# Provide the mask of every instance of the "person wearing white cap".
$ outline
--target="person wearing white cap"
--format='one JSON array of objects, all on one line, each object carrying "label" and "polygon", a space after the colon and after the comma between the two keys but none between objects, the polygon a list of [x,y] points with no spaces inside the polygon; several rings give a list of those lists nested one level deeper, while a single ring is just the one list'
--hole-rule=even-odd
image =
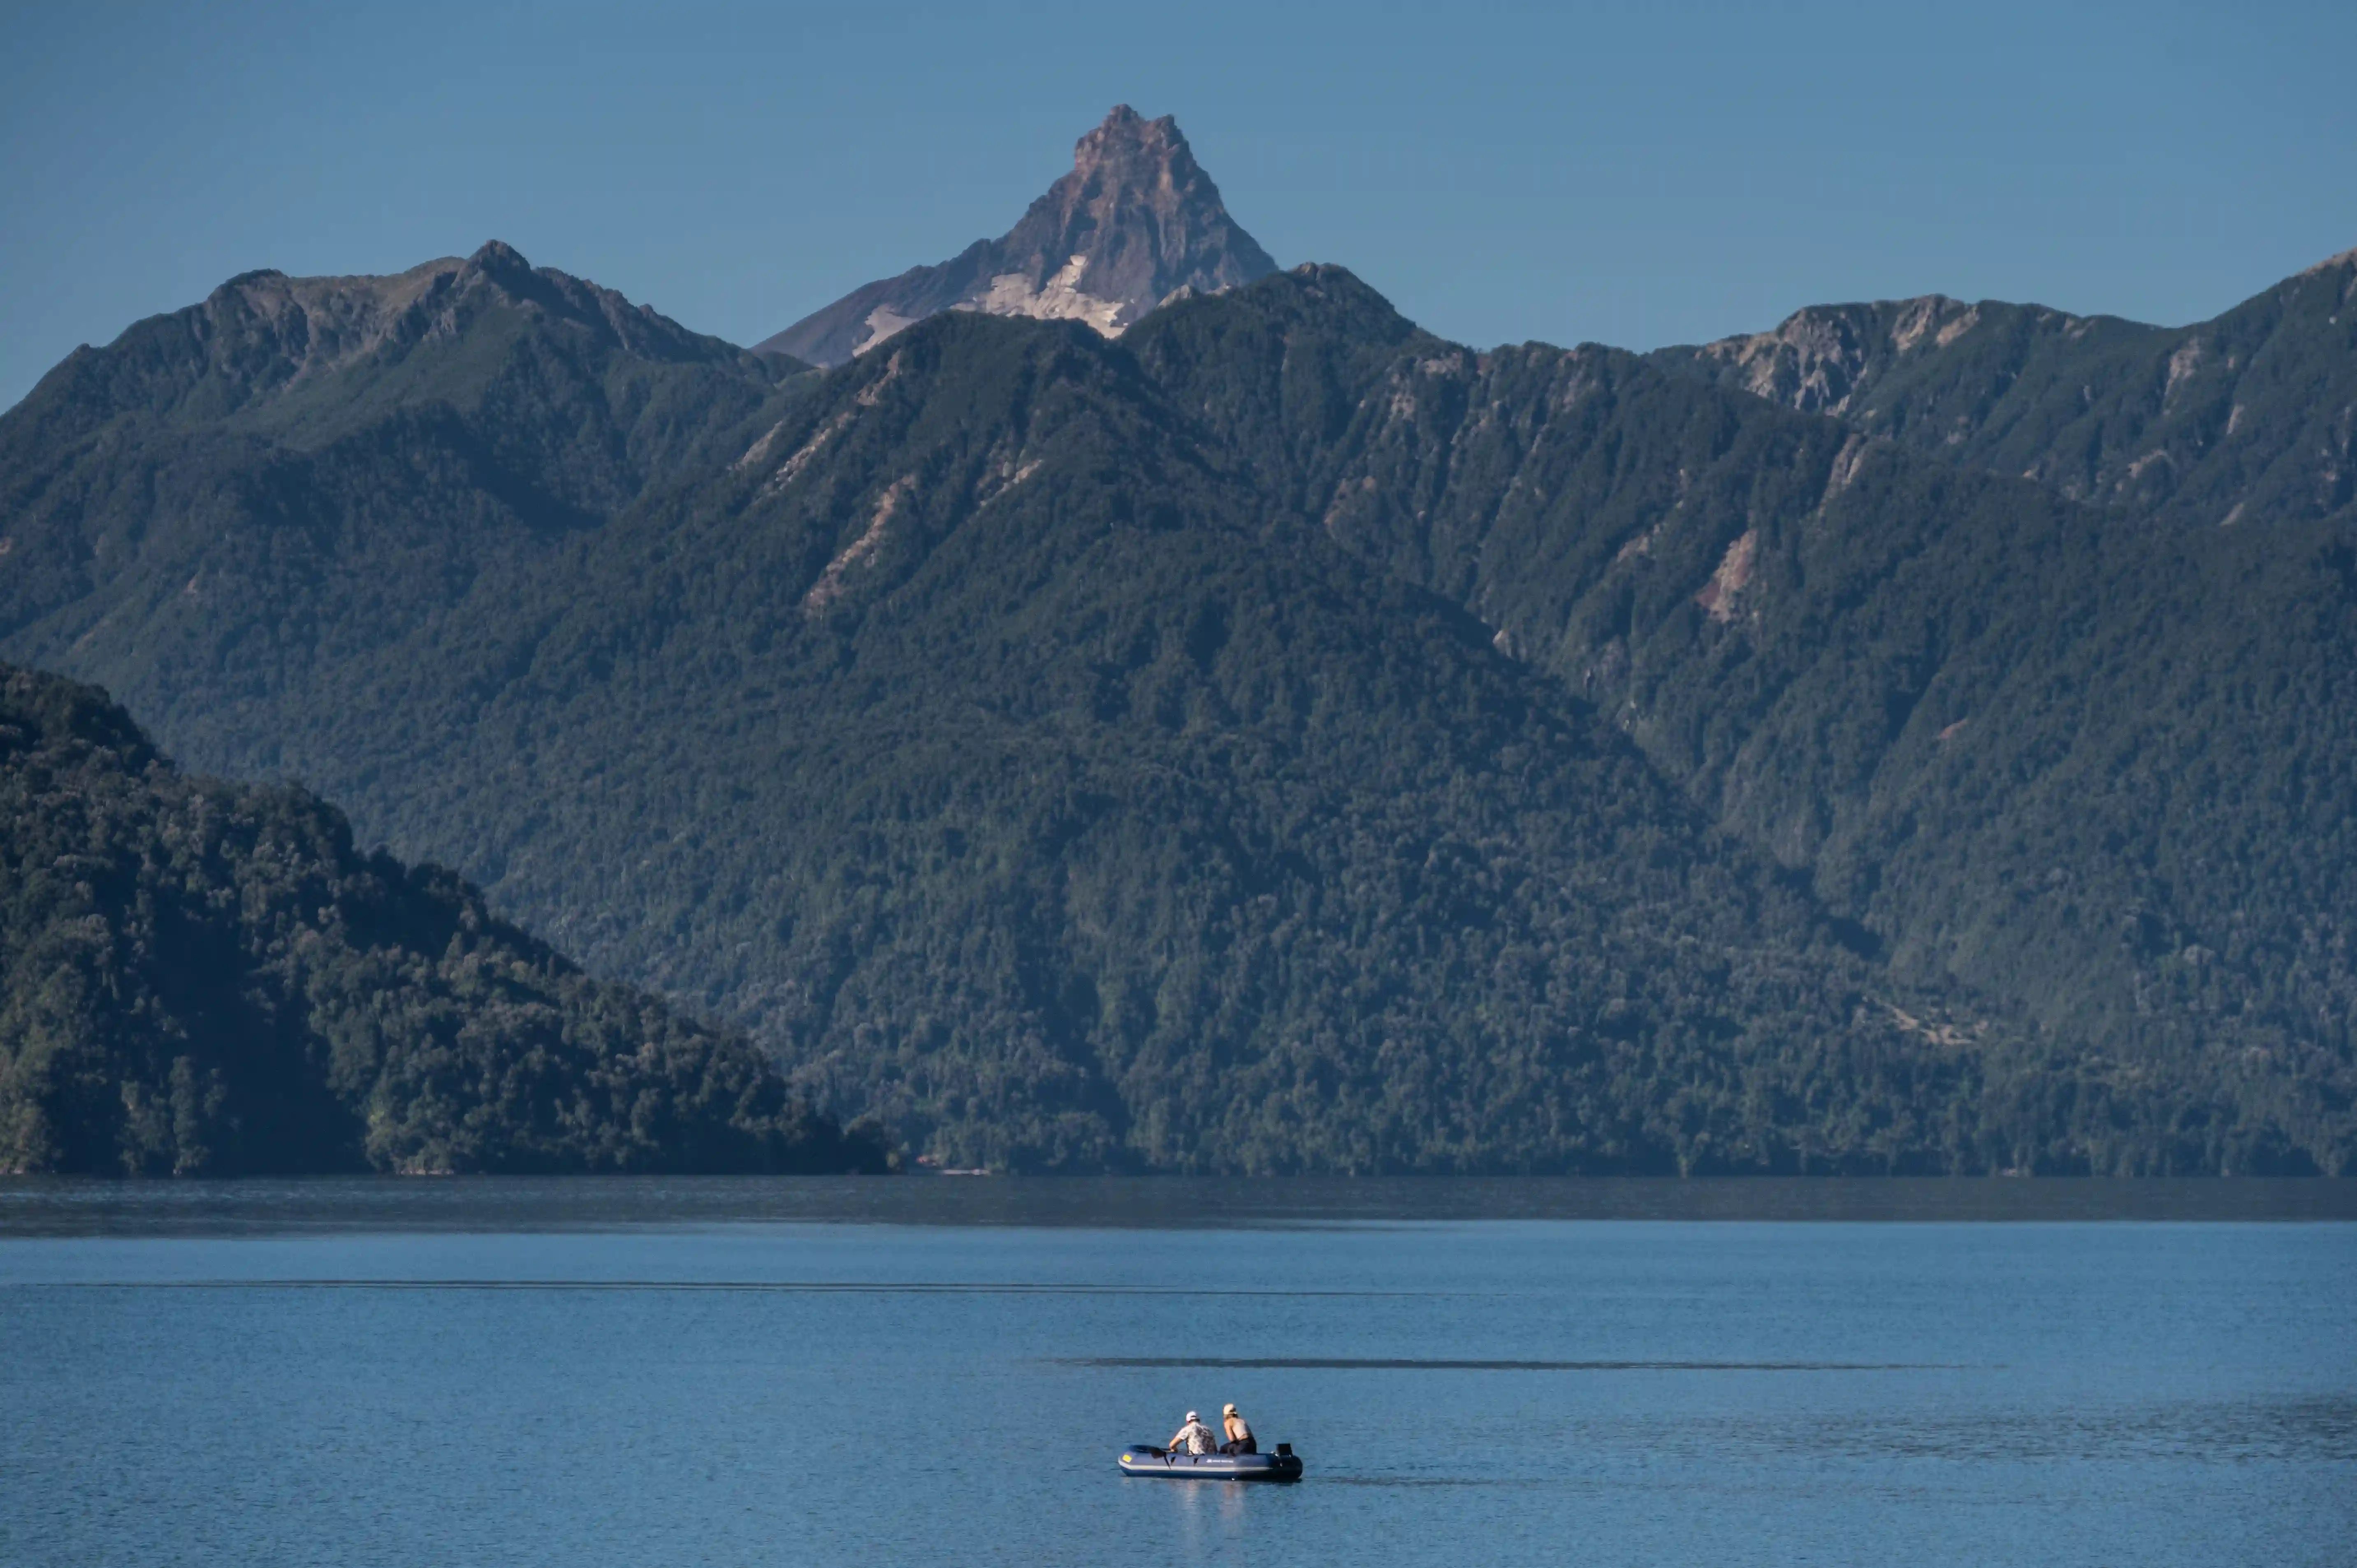
[{"label": "person wearing white cap", "polygon": [[1191,1455],[1207,1455],[1215,1452],[1217,1440],[1211,1429],[1202,1423],[1196,1411],[1186,1412],[1185,1423],[1167,1445],[1172,1452],[1182,1452]]},{"label": "person wearing white cap", "polygon": [[1255,1439],[1248,1423],[1243,1419],[1233,1402],[1224,1404],[1222,1426],[1226,1439],[1220,1451],[1227,1455],[1252,1455],[1257,1453]]}]

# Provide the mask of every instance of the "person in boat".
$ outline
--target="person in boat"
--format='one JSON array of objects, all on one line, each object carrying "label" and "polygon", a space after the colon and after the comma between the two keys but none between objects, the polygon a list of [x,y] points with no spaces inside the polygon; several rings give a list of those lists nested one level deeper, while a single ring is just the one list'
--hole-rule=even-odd
[{"label": "person in boat", "polygon": [[1223,1406],[1222,1425],[1226,1439],[1220,1451],[1227,1455],[1254,1455],[1257,1453],[1256,1443],[1253,1432],[1234,1403],[1229,1402]]},{"label": "person in boat", "polygon": [[1202,1423],[1197,1412],[1190,1411],[1186,1413],[1184,1423],[1167,1446],[1171,1452],[1193,1455],[1207,1455],[1216,1451],[1217,1441],[1211,1429]]}]

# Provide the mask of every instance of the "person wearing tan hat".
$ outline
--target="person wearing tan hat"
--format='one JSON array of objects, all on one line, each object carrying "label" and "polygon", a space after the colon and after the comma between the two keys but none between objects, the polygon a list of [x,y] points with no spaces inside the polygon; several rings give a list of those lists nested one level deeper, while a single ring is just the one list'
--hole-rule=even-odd
[{"label": "person wearing tan hat", "polygon": [[1223,1428],[1226,1440],[1220,1452],[1230,1455],[1250,1455],[1258,1453],[1254,1433],[1233,1402],[1223,1405]]}]

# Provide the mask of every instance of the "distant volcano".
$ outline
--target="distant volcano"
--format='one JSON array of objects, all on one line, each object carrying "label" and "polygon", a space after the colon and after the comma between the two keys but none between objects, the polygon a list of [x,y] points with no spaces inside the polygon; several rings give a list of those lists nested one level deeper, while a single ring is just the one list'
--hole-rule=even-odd
[{"label": "distant volcano", "polygon": [[844,363],[917,321],[946,309],[1083,322],[1112,338],[1181,289],[1212,293],[1255,280],[1277,270],[1267,252],[1234,222],[1170,116],[1147,121],[1124,104],[1076,144],[1073,171],[1056,181],[1007,234],[996,241],[979,241],[948,262],[870,283],[757,346],[825,366]]}]

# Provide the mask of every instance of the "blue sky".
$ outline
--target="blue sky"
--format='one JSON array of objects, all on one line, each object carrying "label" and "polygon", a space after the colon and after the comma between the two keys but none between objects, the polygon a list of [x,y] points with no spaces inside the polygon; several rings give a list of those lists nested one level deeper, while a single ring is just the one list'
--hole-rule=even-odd
[{"label": "blue sky", "polygon": [[0,406],[12,403],[79,341],[106,342],[136,317],[191,303],[237,271],[387,272],[496,238],[732,340],[752,342],[869,278],[938,259],[1010,225],[1114,102],[1176,116],[1239,219],[1283,263],[1342,262],[1432,329],[1469,342],[1599,340],[1642,348],[1766,327],[1803,303],[1942,291],[2178,323],[2210,315],[2357,240],[2357,5],[538,5],[418,2],[395,5],[7,6],[0,18]]}]

